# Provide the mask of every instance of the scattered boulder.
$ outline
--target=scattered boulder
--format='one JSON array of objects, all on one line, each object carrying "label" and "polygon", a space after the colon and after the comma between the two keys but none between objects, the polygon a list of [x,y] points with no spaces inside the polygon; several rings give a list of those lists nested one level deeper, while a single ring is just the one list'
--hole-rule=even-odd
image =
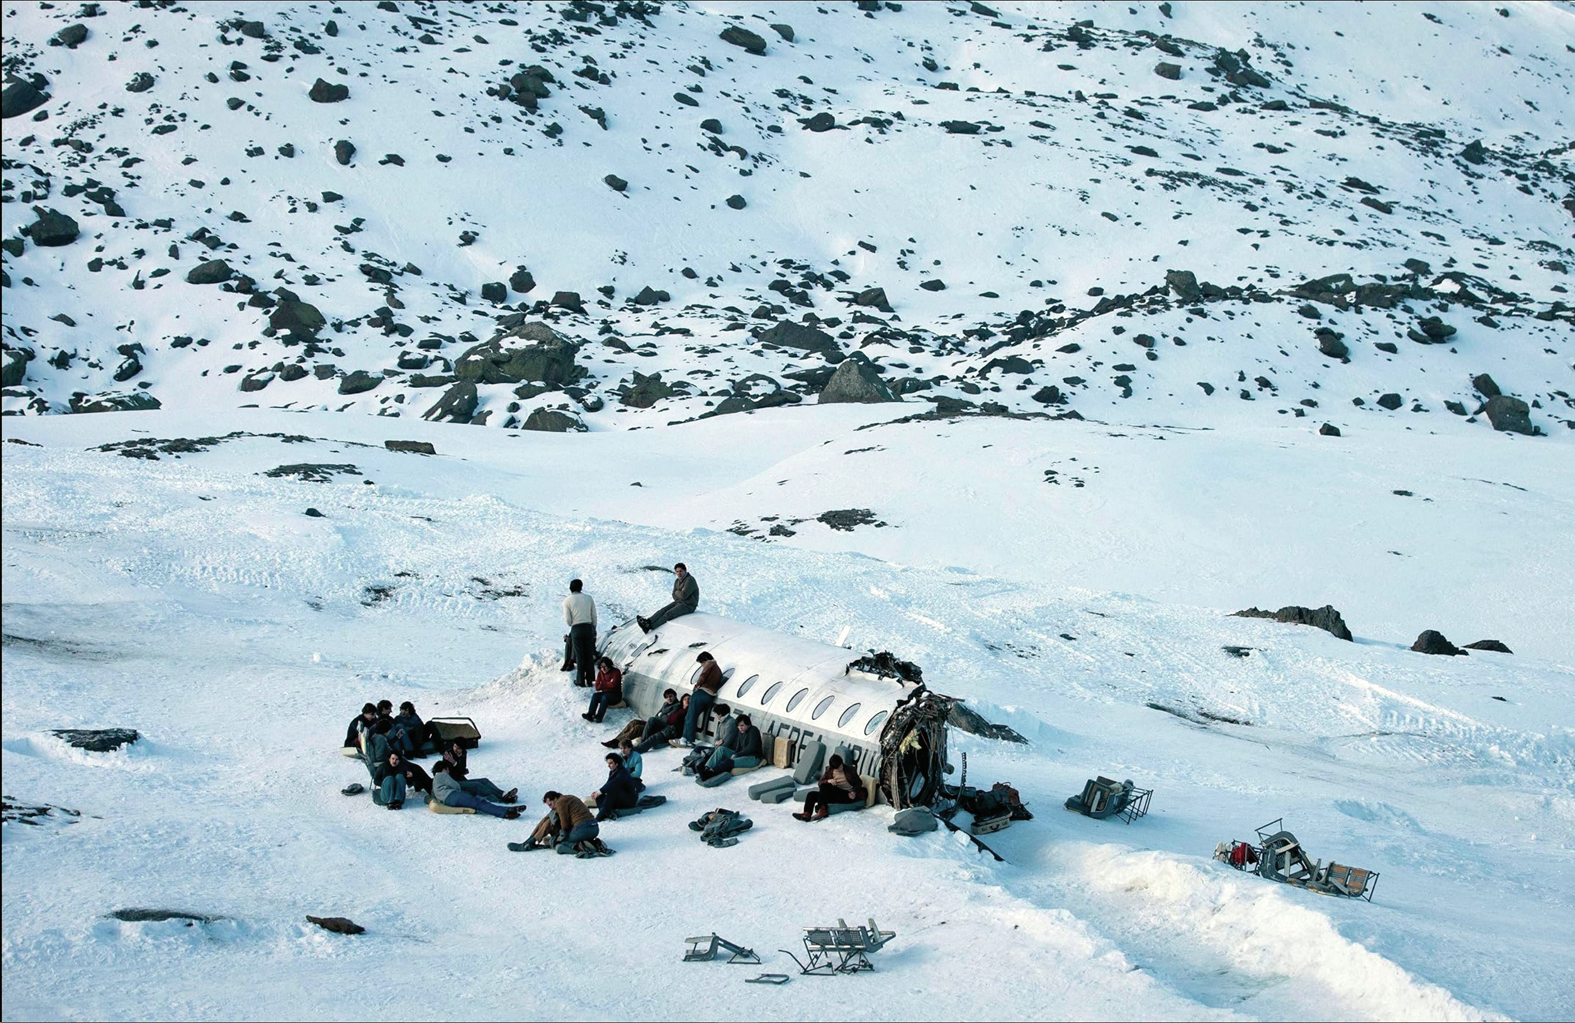
[{"label": "scattered boulder", "polygon": [[781,38],[787,42],[793,42],[795,38],[795,31],[790,25],[783,23],[773,23],[769,27],[776,31]]},{"label": "scattered boulder", "polygon": [[720,38],[724,41],[741,48],[754,55],[762,55],[766,53],[767,45],[765,39],[753,31],[735,25],[727,27],[720,34]]},{"label": "scattered boulder", "polygon": [[584,313],[583,302],[578,292],[570,291],[557,291],[551,301],[551,305],[575,312]]},{"label": "scattered boulder", "polygon": [[818,516],[816,520],[837,531],[853,531],[855,527],[862,525],[886,526],[885,522],[878,522],[873,512],[869,509],[855,509],[830,510]]},{"label": "scattered boulder", "polygon": [[1526,435],[1534,435],[1535,431],[1529,418],[1529,406],[1522,399],[1500,394],[1489,398],[1485,406],[1485,411],[1490,422],[1494,429],[1501,432],[1511,432]]},{"label": "scattered boulder", "polygon": [[489,282],[482,285],[480,292],[482,300],[494,303],[501,303],[506,301],[508,293],[506,286],[501,282]]},{"label": "scattered boulder", "polygon": [[853,299],[853,305],[869,308],[875,308],[883,312],[889,313],[893,311],[889,303],[886,293],[882,287],[872,287],[859,292]]},{"label": "scattered boulder", "polygon": [[198,285],[218,284],[230,280],[234,277],[234,272],[227,262],[223,260],[209,260],[201,263],[186,274],[187,283]]},{"label": "scattered boulder", "polygon": [[478,401],[478,395],[475,383],[466,380],[456,382],[449,387],[438,401],[423,414],[423,419],[439,422],[446,420],[461,425],[468,424],[474,416]]},{"label": "scattered boulder", "polygon": [[841,350],[831,335],[814,327],[788,320],[783,320],[764,331],[757,337],[760,342],[827,355],[841,356]]},{"label": "scattered boulder", "polygon": [[652,407],[659,401],[671,396],[674,392],[673,388],[662,380],[660,373],[645,375],[636,371],[633,375],[633,381],[620,398],[620,403],[624,406],[643,409]]},{"label": "scattered boulder", "polygon": [[940,126],[949,134],[975,135],[981,131],[981,126],[977,123],[964,120],[949,120],[940,122]]},{"label": "scattered boulder", "polygon": [[333,147],[336,160],[341,166],[349,166],[356,151],[355,145],[347,140],[338,140]]},{"label": "scattered boulder", "polygon": [[109,916],[123,922],[156,922],[185,921],[188,926],[198,923],[211,923],[221,919],[218,917],[173,910],[142,908],[126,908],[113,911]]},{"label": "scattered boulder", "polygon": [[41,106],[51,98],[42,91],[43,86],[23,79],[15,79],[7,84],[0,93],[0,119],[7,119],[28,113]]},{"label": "scattered boulder", "polygon": [[50,46],[63,46],[73,50],[88,38],[89,33],[87,27],[79,23],[61,28],[49,41]]},{"label": "scattered boulder", "polygon": [[1041,388],[1032,395],[1032,400],[1048,405],[1064,405],[1067,399],[1056,385],[1048,385]]},{"label": "scattered boulder", "polygon": [[133,75],[126,85],[124,90],[130,93],[140,93],[150,90],[156,82],[151,74],[144,72],[140,72]]},{"label": "scattered boulder", "polygon": [[806,130],[816,133],[822,133],[834,129],[836,125],[835,117],[831,113],[822,111],[808,118],[799,118],[800,122]]},{"label": "scattered boulder", "polygon": [[843,360],[817,398],[819,404],[842,403],[879,403],[902,400],[892,393],[866,358],[859,353]]},{"label": "scattered boulder", "polygon": [[720,121],[715,118],[707,118],[701,122],[700,126],[702,130],[715,135],[720,135],[724,133],[723,127]]},{"label": "scattered boulder", "polygon": [[614,174],[609,174],[604,177],[604,183],[612,189],[618,192],[625,192],[628,186],[628,181]]},{"label": "scattered boulder", "polygon": [[[543,323],[532,322],[515,329],[508,334],[468,348],[454,364],[454,375],[458,380],[484,384],[534,382],[556,387],[567,386],[588,372],[574,361],[580,346],[559,336]],[[517,338],[537,341],[525,347],[507,347],[506,342]]]},{"label": "scattered boulder", "polygon": [[1238,617],[1271,619],[1278,622],[1309,625],[1321,629],[1342,640],[1353,641],[1353,637],[1339,612],[1330,605],[1326,605],[1321,608],[1313,609],[1300,606],[1287,606],[1272,612],[1253,607],[1233,614]]},{"label": "scattered boulder", "polygon": [[390,439],[384,441],[385,449],[395,452],[414,453],[428,455],[437,455],[434,445],[430,442],[422,441],[394,440]]},{"label": "scattered boulder", "polygon": [[1435,655],[1446,655],[1451,656],[1464,655],[1464,651],[1455,646],[1437,630],[1424,630],[1410,647],[1412,651]]},{"label": "scattered boulder", "polygon": [[1193,272],[1184,270],[1172,270],[1166,272],[1165,281],[1168,288],[1183,302],[1197,302],[1203,299],[1203,293]]},{"label": "scattered boulder", "polygon": [[69,406],[73,413],[94,413],[151,410],[161,408],[161,402],[146,390],[136,390],[129,393],[108,393],[95,396],[76,394],[71,396]]},{"label": "scattered boulder", "polygon": [[942,291],[946,289],[946,284],[941,279],[929,279],[920,283],[919,287],[923,290],[934,292]]},{"label": "scattered boulder", "polygon": [[1380,396],[1377,400],[1378,405],[1388,410],[1393,411],[1397,410],[1403,405],[1403,398],[1397,393],[1390,392]]},{"label": "scattered boulder", "polygon": [[671,297],[667,291],[654,289],[650,286],[646,286],[632,299],[637,305],[654,305],[670,301]]},{"label": "scattered boulder", "polygon": [[1420,319],[1415,327],[1407,329],[1407,336],[1418,343],[1427,344],[1439,344],[1446,343],[1448,339],[1457,333],[1457,328],[1442,321],[1437,315]]},{"label": "scattered boulder", "polygon": [[584,432],[588,429],[578,417],[558,410],[543,408],[538,408],[527,417],[523,425],[523,429],[532,431],[564,433],[569,432]]},{"label": "scattered boulder", "polygon": [[272,330],[284,332],[291,339],[304,340],[315,338],[320,330],[326,325],[326,319],[317,307],[301,300],[291,291],[279,287],[274,293],[277,303],[269,315],[269,325]]},{"label": "scattered boulder", "polygon": [[107,729],[52,729],[52,734],[64,740],[72,747],[93,752],[110,752],[140,740],[140,734],[136,729],[118,728]]},{"label": "scattered boulder", "polygon": [[533,276],[525,266],[519,266],[509,279],[510,288],[516,293],[527,294],[536,287],[536,282]]},{"label": "scattered boulder", "polygon": [[373,374],[363,370],[356,370],[341,378],[337,390],[340,395],[353,395],[366,392],[376,388],[384,379],[381,374]]},{"label": "scattered boulder", "polygon": [[1332,424],[1326,422],[1320,426],[1318,433],[1321,436],[1338,437],[1342,436],[1341,430]]},{"label": "scattered boulder", "polygon": [[35,206],[33,210],[37,218],[26,230],[35,245],[46,247],[67,245],[76,240],[80,232],[77,222],[71,217],[52,209]]},{"label": "scattered boulder", "polygon": [[1512,654],[1511,650],[1503,642],[1493,639],[1484,639],[1465,645],[1464,649],[1486,651]]},{"label": "scattered boulder", "polygon": [[365,928],[346,918],[340,917],[319,917],[308,915],[305,919],[310,923],[330,932],[348,935],[357,935],[365,932]]},{"label": "scattered boulder", "polygon": [[28,349],[6,349],[3,354],[3,369],[0,369],[0,385],[8,388],[20,386],[26,377],[27,366],[34,357],[34,353]]},{"label": "scattered boulder", "polygon": [[1315,332],[1319,345],[1319,351],[1327,357],[1339,360],[1343,363],[1349,363],[1349,347],[1342,341],[1343,335],[1327,327],[1320,327]]},{"label": "scattered boulder", "polygon": [[346,84],[330,83],[319,77],[314,83],[309,92],[309,98],[313,101],[319,103],[334,103],[346,100],[349,96],[349,89]]},{"label": "scattered boulder", "polygon": [[1473,387],[1485,400],[1501,395],[1502,391],[1490,375],[1483,373],[1472,378]]},{"label": "scattered boulder", "polygon": [[725,199],[725,204],[730,208],[736,210],[741,210],[745,208],[747,203],[744,197],[739,194],[735,194]]},{"label": "scattered boulder", "polygon": [[1179,80],[1182,76],[1182,70],[1179,64],[1168,62],[1158,62],[1154,69],[1154,73],[1160,77],[1171,80]]}]

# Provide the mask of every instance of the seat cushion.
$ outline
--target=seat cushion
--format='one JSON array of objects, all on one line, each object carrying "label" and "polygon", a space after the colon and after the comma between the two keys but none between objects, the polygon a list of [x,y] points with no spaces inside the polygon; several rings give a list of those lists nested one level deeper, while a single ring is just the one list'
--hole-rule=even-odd
[{"label": "seat cushion", "polygon": [[475,814],[476,810],[469,807],[455,807],[449,806],[435,799],[429,801],[427,805],[430,812],[441,814]]}]

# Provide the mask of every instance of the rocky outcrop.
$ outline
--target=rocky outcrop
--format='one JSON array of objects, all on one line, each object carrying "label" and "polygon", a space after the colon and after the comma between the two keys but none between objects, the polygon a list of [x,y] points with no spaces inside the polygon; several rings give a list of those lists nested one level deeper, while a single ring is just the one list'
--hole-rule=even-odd
[{"label": "rocky outcrop", "polygon": [[[520,325],[490,340],[467,349],[455,362],[454,374],[458,380],[482,384],[535,382],[552,387],[566,387],[587,374],[586,369],[575,362],[580,346],[563,338],[544,323],[533,322]],[[517,341],[534,342],[523,346],[510,344]]]},{"label": "rocky outcrop", "polygon": [[898,401],[867,359],[857,354],[842,361],[816,400],[821,404],[842,403],[874,403]]},{"label": "rocky outcrop", "polygon": [[1464,651],[1454,645],[1437,630],[1424,630],[1410,647],[1412,651],[1433,655],[1441,655],[1454,656],[1464,655]]},{"label": "rocky outcrop", "polygon": [[1287,606],[1273,612],[1260,609],[1255,607],[1236,612],[1233,616],[1269,619],[1279,622],[1309,625],[1321,629],[1342,640],[1353,641],[1353,637],[1339,612],[1330,605],[1326,605],[1321,608],[1313,609],[1300,606]]},{"label": "rocky outcrop", "polygon": [[69,403],[72,413],[92,413],[151,410],[161,408],[161,402],[151,394],[144,390],[137,390],[127,393],[109,393],[93,396],[78,394],[72,396]]},{"label": "rocky outcrop", "polygon": [[635,372],[630,386],[626,388],[619,401],[622,405],[634,408],[650,408],[659,401],[671,396],[674,392],[673,388],[661,379],[661,373],[646,375]]},{"label": "rocky outcrop", "polygon": [[421,418],[437,422],[446,421],[462,425],[468,424],[474,416],[479,401],[476,385],[469,381],[460,381],[451,385],[439,400],[424,413]]},{"label": "rocky outcrop", "polygon": [[757,338],[760,342],[826,355],[842,356],[841,350],[831,335],[814,327],[792,321],[784,320],[763,331]]},{"label": "rocky outcrop", "polygon": [[523,425],[523,429],[532,431],[561,433],[572,432],[585,432],[588,427],[576,416],[559,410],[538,408],[529,415]]}]

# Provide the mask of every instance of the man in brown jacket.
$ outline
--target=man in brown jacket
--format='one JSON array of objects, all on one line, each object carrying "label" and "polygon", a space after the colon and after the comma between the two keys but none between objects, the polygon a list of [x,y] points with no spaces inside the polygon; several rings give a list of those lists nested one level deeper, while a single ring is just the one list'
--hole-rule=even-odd
[{"label": "man in brown jacket", "polygon": [[543,801],[558,818],[559,836],[556,848],[559,853],[566,854],[574,852],[591,851],[598,844],[599,827],[585,804],[575,795],[549,791],[544,794]]},{"label": "man in brown jacket", "polygon": [[672,742],[673,746],[693,747],[698,723],[702,714],[715,703],[718,693],[724,682],[722,671],[709,651],[702,651],[696,658],[702,667],[686,714],[682,738]]}]

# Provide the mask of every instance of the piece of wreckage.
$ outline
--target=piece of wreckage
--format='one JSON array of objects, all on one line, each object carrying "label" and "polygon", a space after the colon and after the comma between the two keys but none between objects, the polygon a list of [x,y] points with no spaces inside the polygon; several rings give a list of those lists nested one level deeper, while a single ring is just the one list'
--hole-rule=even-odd
[{"label": "piece of wreckage", "polygon": [[1118,818],[1129,824],[1136,819],[1147,815],[1153,790],[1136,787],[1131,779],[1119,782],[1101,775],[1086,782],[1082,792],[1067,799],[1064,804],[1065,809],[1096,819]]},{"label": "piece of wreckage", "polygon": [[[928,689],[920,668],[884,652],[853,658],[845,647],[761,628],[708,613],[692,613],[665,623],[647,635],[629,621],[608,632],[599,651],[622,669],[624,702],[638,715],[648,717],[661,707],[663,690],[671,688],[681,696],[692,693],[702,670],[695,657],[704,649],[715,657],[724,679],[716,700],[749,717],[767,740],[766,757],[778,767],[792,767],[805,752],[837,751],[861,774],[873,795],[898,810],[917,807],[940,811],[958,799],[959,787],[946,785],[944,776],[954,770],[947,759],[947,724],[990,737],[1026,742],[1016,731],[992,724],[954,699]],[[698,731],[715,740],[709,713],[702,720]]]},{"label": "piece of wreckage", "polygon": [[1322,860],[1311,860],[1295,835],[1283,828],[1283,819],[1278,819],[1256,829],[1258,845],[1243,841],[1220,842],[1213,857],[1239,870],[1254,872],[1261,877],[1330,896],[1365,899],[1371,903],[1379,872],[1337,863],[1331,860],[1325,867]]}]

